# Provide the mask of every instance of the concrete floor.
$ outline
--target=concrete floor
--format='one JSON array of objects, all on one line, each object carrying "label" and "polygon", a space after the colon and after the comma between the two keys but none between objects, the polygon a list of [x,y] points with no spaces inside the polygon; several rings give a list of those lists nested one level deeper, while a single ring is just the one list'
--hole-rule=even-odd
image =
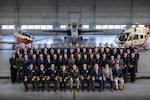
[{"label": "concrete floor", "polygon": [[[135,84],[129,83],[126,85],[124,91],[120,92],[121,91],[116,91],[112,93],[108,90],[104,93],[94,92],[96,93],[90,92],[86,92],[82,93],[81,91],[79,92],[75,92],[75,97],[73,92],[68,92],[70,91],[64,92],[49,92],[49,93],[45,91],[46,92],[38,92],[40,93],[34,92],[35,93],[29,92],[25,93],[23,84],[12,84],[10,83],[10,79],[0,79],[0,100],[6,100],[4,99],[11,100],[19,99],[21,98],[23,100],[27,100],[32,99],[32,100],[36,99],[37,100],[44,99],[59,100],[57,99],[67,100],[71,100],[75,99],[73,98],[74,96],[76,100],[91,99],[95,100],[98,99],[111,99],[116,98],[116,100],[120,98],[123,99],[127,98],[125,99],[142,100],[140,99],[145,100],[149,97],[150,99],[150,80],[146,79],[138,79]],[[12,45],[8,44],[0,44],[0,78],[3,78],[10,77],[10,72],[9,67],[10,69],[9,60],[9,59],[11,55],[14,51],[12,49],[11,51]],[[139,65],[138,72],[137,74],[142,77],[145,77],[150,78],[150,66],[149,58],[150,52],[149,50],[145,51],[141,50],[143,51],[138,52],[140,53]],[[114,40],[116,36],[112,35],[114,36],[90,36],[85,36],[83,39],[83,41],[78,41],[78,43],[82,43],[86,44],[89,42],[92,44],[101,42],[103,43],[108,42],[110,45],[110,43],[114,43],[113,40]],[[64,38],[61,36],[57,36],[59,37],[51,37],[50,39],[38,42],[36,43],[40,43],[42,44],[47,43],[49,47],[51,43],[57,44],[58,43],[64,43]],[[11,37],[13,36],[7,36],[7,38],[1,37],[0,36],[1,40],[8,40],[12,41],[15,39]],[[45,36],[37,36],[34,38],[42,38]],[[67,45],[68,44],[72,41],[67,41]],[[148,43],[150,43],[150,39],[149,38]],[[35,46],[37,46],[36,44],[35,42]],[[147,46],[150,47],[150,45]]]},{"label": "concrete floor", "polygon": [[17,83],[15,84],[11,84],[9,79],[0,79],[0,99],[3,100],[14,100],[18,99],[25,100],[60,100],[58,99],[63,100],[98,100],[102,99],[103,100],[113,100],[111,99],[120,100],[128,100],[126,99],[133,100],[149,100],[150,96],[150,80],[146,79],[139,79],[133,84],[134,83],[129,83],[125,84],[125,89],[122,91],[118,91],[110,92],[110,90],[109,89],[104,92],[101,92],[101,93],[97,91],[93,92],[94,91],[86,92],[88,91],[82,92],[83,91],[76,92],[75,90],[75,93],[68,90],[65,92],[61,92],[57,90],[56,92],[51,91],[49,92],[46,91],[42,92],[35,92],[27,91],[29,92],[24,92],[24,87],[22,83],[21,84]]}]

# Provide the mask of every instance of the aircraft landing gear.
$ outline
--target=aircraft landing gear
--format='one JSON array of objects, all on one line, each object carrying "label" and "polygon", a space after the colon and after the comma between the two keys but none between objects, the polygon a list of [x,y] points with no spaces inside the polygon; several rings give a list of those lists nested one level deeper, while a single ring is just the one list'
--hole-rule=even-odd
[{"label": "aircraft landing gear", "polygon": [[66,35],[64,38],[65,42],[67,39]]},{"label": "aircraft landing gear", "polygon": [[13,51],[14,49],[15,51],[16,46],[14,43],[12,46]]},{"label": "aircraft landing gear", "polygon": [[148,50],[146,46],[143,46],[143,47],[145,51]]},{"label": "aircraft landing gear", "polygon": [[83,40],[83,37],[81,35],[80,39]]},{"label": "aircraft landing gear", "polygon": [[72,44],[76,44],[76,39],[73,39],[72,42]]}]

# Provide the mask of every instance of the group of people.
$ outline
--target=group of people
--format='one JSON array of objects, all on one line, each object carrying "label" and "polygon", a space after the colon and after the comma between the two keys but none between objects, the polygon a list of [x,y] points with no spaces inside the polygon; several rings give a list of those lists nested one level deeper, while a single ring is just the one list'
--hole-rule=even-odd
[{"label": "group of people", "polygon": [[[40,43],[36,49],[32,43],[29,47],[29,45],[25,45],[23,49],[20,44],[18,46],[10,59],[11,81],[12,83],[19,82],[23,81],[25,87],[25,91],[29,91],[28,84],[32,84],[33,86],[33,91],[37,90],[38,91],[41,89],[43,92],[46,88],[48,92],[49,90],[50,92],[51,88],[50,84],[54,83],[54,90],[55,92],[58,88],[58,85],[61,92],[63,88],[65,92],[67,88],[69,85],[70,89],[71,92],[74,85],[75,83],[78,92],[80,88],[80,83],[81,85],[82,91],[84,91],[85,87],[89,92],[90,90],[90,86],[92,86],[92,90],[95,91],[96,82],[97,84],[98,82],[99,91],[103,90],[104,92],[106,87],[106,83],[110,83],[110,89],[113,93],[114,88],[116,90],[123,90],[124,86],[125,85],[123,84],[128,82],[128,73],[131,77],[131,82],[135,83],[135,78],[137,70],[138,64],[139,54],[137,49],[134,45],[130,46],[126,45],[123,47],[119,44],[117,48],[113,46],[115,45],[106,43],[104,47],[100,42],[98,47],[95,42],[92,47],[90,43],[88,43],[86,47],[83,43],[79,46],[78,42],[74,47],[71,43],[68,47],[66,43],[65,42],[63,48],[59,42],[56,47],[52,43],[49,49],[46,43],[42,48]],[[87,84],[87,86],[84,85]]]}]

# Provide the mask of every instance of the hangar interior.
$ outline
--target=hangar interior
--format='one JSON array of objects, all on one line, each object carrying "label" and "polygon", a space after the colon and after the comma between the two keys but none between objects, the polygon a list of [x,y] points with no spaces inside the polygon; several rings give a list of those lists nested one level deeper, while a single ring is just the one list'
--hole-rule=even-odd
[{"label": "hangar interior", "polygon": [[[91,36],[85,35],[82,41],[77,41],[79,44],[83,42],[86,46],[89,42],[92,44],[96,43],[98,45],[100,41],[104,44],[107,42],[112,43],[116,46],[114,42],[115,37],[122,32],[122,31],[134,26],[135,23],[139,23],[141,25],[150,25],[150,0],[0,0],[0,41],[4,40],[9,41],[14,41],[15,39],[13,35],[15,27],[17,28],[17,31],[23,31],[35,38],[38,38],[50,36],[48,40],[43,40],[34,44],[37,46],[37,43],[41,43],[43,46],[46,42],[49,48],[51,43],[55,44],[60,43],[62,44],[65,43],[64,36],[53,36],[46,32],[40,31],[47,29],[62,29],[66,28],[68,24],[76,23],[77,25],[81,24],[83,29],[104,29],[105,31],[100,33],[100,35],[95,35]],[[61,98],[65,100],[69,100],[74,99],[74,94],[69,92],[65,93],[58,93],[60,92],[54,93],[33,93],[31,92],[24,94],[23,89],[23,84],[11,84],[9,79],[4,79],[10,77],[10,69],[9,60],[11,53],[15,51],[12,50],[13,44],[0,44],[0,79],[0,94],[2,98],[7,99],[11,99],[10,97],[14,96],[14,99],[23,97],[23,99],[36,99],[32,95],[40,97],[36,100],[43,98],[38,95],[45,95],[45,99],[50,97],[55,99],[59,99]],[[115,92],[114,94],[110,93],[102,93],[99,97],[99,93],[95,93],[90,92],[90,96],[87,92],[84,93],[80,92],[76,93],[76,100],[84,99],[88,99],[88,97],[92,97],[96,99],[102,98],[104,99],[117,98],[118,94],[120,98],[124,98],[124,94],[130,98],[135,99],[139,99],[149,97],[149,91],[150,89],[148,84],[150,83],[149,79],[150,77],[149,56],[150,53],[149,50],[145,51],[140,48],[139,50],[140,56],[139,63],[139,67],[137,75],[143,78],[138,80],[135,84],[130,84],[132,83],[127,84],[125,90],[120,93]],[[149,49],[150,45],[150,38],[148,38],[147,44]],[[20,94],[18,97],[16,93]],[[69,44],[70,41],[66,42]],[[29,98],[27,97],[29,94]],[[140,92],[133,92],[138,91]],[[7,94],[8,92],[9,96]]]}]

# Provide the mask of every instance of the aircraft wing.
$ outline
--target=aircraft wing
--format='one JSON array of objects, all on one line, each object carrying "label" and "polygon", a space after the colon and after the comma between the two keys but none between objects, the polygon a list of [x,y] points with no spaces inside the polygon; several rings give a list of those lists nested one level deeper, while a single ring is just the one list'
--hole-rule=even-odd
[{"label": "aircraft wing", "polygon": [[48,38],[36,39],[34,39],[33,42],[42,41],[43,40],[50,39],[50,37],[46,37]]},{"label": "aircraft wing", "polygon": [[19,42],[15,41],[0,41],[0,44],[19,44]]},{"label": "aircraft wing", "polygon": [[79,31],[83,33],[94,32],[104,32],[104,30],[96,29],[79,29]]},{"label": "aircraft wing", "polygon": [[[99,33],[90,33],[93,32],[104,32],[104,30],[96,29],[79,29],[78,31],[79,35],[95,35],[99,35]],[[85,34],[85,33],[86,33],[87,34]]]},{"label": "aircraft wing", "polygon": [[41,30],[44,32],[56,32],[54,33],[48,34],[51,35],[71,35],[71,29],[52,29],[50,30]]}]

